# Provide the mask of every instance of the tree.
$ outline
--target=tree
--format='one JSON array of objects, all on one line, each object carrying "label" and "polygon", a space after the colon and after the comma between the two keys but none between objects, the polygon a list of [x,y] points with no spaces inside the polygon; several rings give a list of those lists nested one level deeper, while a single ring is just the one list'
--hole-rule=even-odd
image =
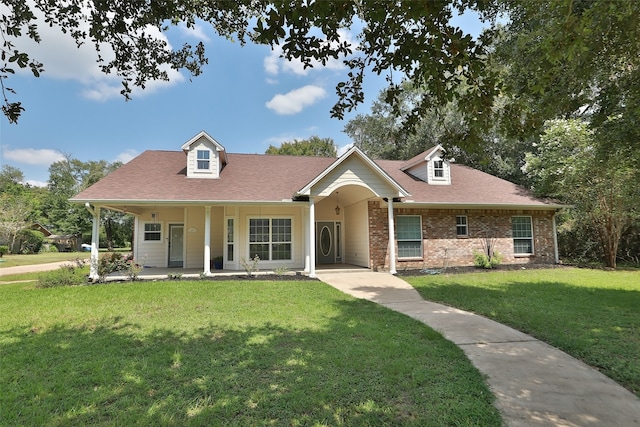
[{"label": "tree", "polygon": [[[7,0],[0,24],[0,34],[4,40],[0,76],[4,98],[3,112],[10,122],[15,123],[24,109],[20,102],[7,99],[14,92],[5,84],[17,68],[29,68],[36,78],[44,71],[44,65],[16,47],[15,38],[26,37],[39,42],[38,15],[50,26],[59,28],[79,44],[90,43],[95,47],[100,68],[105,73],[114,73],[122,78],[122,94],[128,99],[132,86],[144,87],[150,80],[168,80],[167,68],[186,70],[194,76],[199,75],[207,61],[204,44],[185,45],[172,51],[163,36],[173,26],[183,23],[192,28],[198,19],[210,23],[216,33],[222,37],[282,48],[284,58],[300,60],[307,67],[326,63],[330,60],[343,59],[350,70],[345,80],[336,86],[338,100],[332,110],[332,116],[341,118],[364,100],[363,83],[365,72],[389,75],[387,98],[392,104],[402,89],[391,78],[394,71],[427,88],[433,98],[418,102],[407,122],[418,119],[434,99],[443,104],[459,94],[450,90],[465,82],[466,91],[459,101],[465,104],[465,113],[484,119],[482,113],[496,94],[495,77],[485,69],[486,49],[492,35],[489,31],[476,40],[450,23],[453,13],[472,10],[487,16],[495,16],[493,3],[485,0],[453,0],[414,2],[394,2],[365,0],[292,2],[285,0],[251,0],[223,1],[178,0],[171,2],[146,2],[74,0],[27,3],[23,0]],[[342,31],[360,28],[357,47],[343,39]]]},{"label": "tree", "polygon": [[[110,172],[118,168],[122,164],[118,162],[110,163],[103,160],[83,162],[65,154],[65,159],[52,164],[49,169],[48,190],[49,190],[44,209],[49,223],[57,232],[81,236],[83,231],[91,229],[91,216],[83,206],[70,203],[69,199],[80,191],[96,182]],[[109,241],[112,236],[108,236]]]},{"label": "tree", "polygon": [[24,187],[22,183],[24,180],[24,176],[21,170],[12,166],[8,165],[3,165],[0,171],[0,193],[7,193],[18,194],[24,191]]},{"label": "tree", "polygon": [[539,1],[505,0],[500,6],[509,20],[501,36],[497,38],[494,59],[502,65],[503,90],[508,96],[508,105],[502,118],[502,128],[512,133],[538,133],[547,119],[584,117],[588,120],[602,149],[623,150],[640,163],[640,131],[636,125],[640,119],[640,57],[636,54],[640,49],[640,28],[637,24],[637,18],[640,14],[640,1],[580,0],[555,0]]},{"label": "tree", "polygon": [[294,140],[291,142],[284,142],[278,147],[271,145],[268,148],[264,154],[275,155],[311,156],[332,157],[337,157],[337,151],[332,138],[321,138],[317,136],[312,136],[308,139],[304,140]]},{"label": "tree", "polygon": [[[410,113],[417,99],[425,97],[424,90],[408,82],[404,82],[402,95],[398,103],[400,116],[396,116],[384,99],[385,91],[381,92],[377,100],[372,104],[371,113],[366,115],[360,114],[346,124],[344,132],[352,138],[356,145],[373,158],[405,160],[439,144],[447,150],[447,156],[461,163],[484,171],[522,185],[526,185],[528,181],[522,170],[525,152],[529,151],[533,140],[529,138],[515,138],[502,135],[496,126],[483,130],[475,127],[460,109],[459,105],[454,102],[427,110],[411,133],[401,125],[406,115]],[[496,108],[500,109],[504,103],[500,102]]]},{"label": "tree", "polygon": [[638,205],[640,197],[636,184],[640,177],[626,155],[609,154],[604,157],[598,149],[597,134],[589,128],[588,122],[573,120],[557,120],[548,122],[535,152],[527,155],[526,171],[532,177],[535,192],[541,196],[553,197],[572,206],[573,222],[586,224],[594,232],[600,245],[604,260],[607,266],[615,269],[619,243],[622,236],[638,217]]},{"label": "tree", "polygon": [[31,208],[27,197],[23,195],[1,194],[0,197],[0,235],[5,236],[10,251],[13,250],[18,234],[25,228],[28,223],[29,217],[31,213]]}]

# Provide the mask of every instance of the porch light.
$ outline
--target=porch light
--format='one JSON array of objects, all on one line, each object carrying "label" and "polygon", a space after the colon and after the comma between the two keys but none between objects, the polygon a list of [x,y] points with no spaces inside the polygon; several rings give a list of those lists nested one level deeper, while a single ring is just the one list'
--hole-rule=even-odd
[{"label": "porch light", "polygon": [[339,200],[339,192],[336,192],[336,205],[335,209],[336,215],[339,215],[340,213]]}]

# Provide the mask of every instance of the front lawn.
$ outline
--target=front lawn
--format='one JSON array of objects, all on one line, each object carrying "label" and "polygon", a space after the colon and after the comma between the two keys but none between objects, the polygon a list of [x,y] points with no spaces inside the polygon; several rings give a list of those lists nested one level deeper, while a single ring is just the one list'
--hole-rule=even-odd
[{"label": "front lawn", "polygon": [[144,282],[41,289],[25,283],[0,285],[0,425],[290,425],[332,425],[499,426],[502,420],[491,402],[493,398],[478,371],[472,367],[460,349],[423,324],[370,302],[354,299],[320,282],[244,281],[184,281]]},{"label": "front lawn", "polygon": [[640,397],[640,272],[607,271],[571,268],[558,269],[487,272],[467,274],[450,274],[409,277],[404,278],[417,289],[424,298],[480,314],[525,332],[564,351],[598,369]]},{"label": "front lawn", "polygon": [[4,261],[0,263],[0,269],[7,267],[27,265],[42,264],[64,261],[73,261],[77,259],[88,259],[91,255],[87,252],[46,252],[48,253],[30,254],[6,254],[0,259]]}]

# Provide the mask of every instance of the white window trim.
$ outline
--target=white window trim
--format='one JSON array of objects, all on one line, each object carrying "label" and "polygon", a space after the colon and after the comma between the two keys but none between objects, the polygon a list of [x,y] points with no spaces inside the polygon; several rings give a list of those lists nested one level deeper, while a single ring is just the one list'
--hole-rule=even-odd
[{"label": "white window trim", "polygon": [[[155,221],[157,222],[149,221],[143,221],[142,224],[142,242],[151,244],[154,244],[163,243],[164,239],[164,232],[165,228],[163,222]],[[159,224],[160,226],[160,239],[158,240],[147,240],[146,237],[147,233],[146,228],[146,224]],[[156,233],[154,232],[149,232],[152,233]]]},{"label": "white window trim", "polygon": [[[523,258],[530,257],[535,255],[535,243],[533,225],[533,220],[532,216],[522,215],[512,215],[512,221],[511,225],[512,229],[512,240],[514,247],[514,257],[519,258]],[[515,253],[515,243],[516,237],[513,236],[513,218],[529,218],[530,222],[530,226],[531,236],[530,238],[531,242],[531,253]],[[517,239],[523,240],[526,238],[518,238]]]},{"label": "white window trim", "polygon": [[[211,167],[213,155],[212,157],[212,151],[209,149],[201,149],[199,148],[195,150],[195,165],[194,172],[198,173],[209,173],[213,170],[212,169]],[[199,159],[198,157],[198,153],[200,152],[206,152],[210,155],[208,159]],[[208,162],[208,166],[205,170],[205,168],[199,168],[199,164],[197,163],[200,161],[206,161]]]},{"label": "white window trim", "polygon": [[[224,261],[237,266],[238,260],[238,219],[234,216],[225,216],[224,229],[224,234],[225,244],[223,254]],[[228,220],[233,220],[233,242],[230,244],[233,244],[233,260],[228,260],[228,254],[227,250],[229,242],[228,239]]]},{"label": "white window trim", "polygon": [[[468,238],[469,236],[469,225],[468,216],[466,215],[456,215],[456,225],[455,223],[456,231],[456,237],[459,238]],[[458,234],[458,229],[461,225],[458,224],[458,218],[459,218],[461,217],[465,218],[465,222],[464,226],[466,231],[465,234]]]},{"label": "white window trim", "polygon": [[[398,260],[406,261],[415,260],[422,260],[424,257],[424,239],[423,232],[422,215],[396,215],[396,219],[402,217],[418,217],[420,225],[420,250],[421,256],[417,257],[402,257],[398,255]],[[412,241],[410,242],[417,241],[414,239],[409,240],[407,239],[398,239],[398,228],[396,223],[396,242],[398,243],[402,241]],[[397,252],[399,255],[399,247]]]},{"label": "white window trim", "polygon": [[[262,259],[259,261],[269,264],[280,264],[293,262],[295,258],[294,233],[295,227],[294,218],[291,216],[248,216],[246,223],[246,243],[247,261],[254,256],[251,253],[250,246],[253,242],[250,242],[250,221],[256,219],[269,219],[269,241],[264,243],[268,243],[270,258],[272,257],[272,249],[271,245],[274,243],[289,243],[291,246],[291,259],[269,260]],[[272,242],[272,219],[287,219],[291,221],[291,240],[288,242]]]},{"label": "white window trim", "polygon": [[[445,181],[447,180],[446,173],[446,163],[443,159],[439,158],[434,158],[432,161],[432,176],[434,180],[441,181]],[[442,172],[442,176],[437,176],[436,174],[436,170],[441,170]],[[441,162],[442,163],[442,167],[440,168],[436,168],[436,164],[437,162]]]}]

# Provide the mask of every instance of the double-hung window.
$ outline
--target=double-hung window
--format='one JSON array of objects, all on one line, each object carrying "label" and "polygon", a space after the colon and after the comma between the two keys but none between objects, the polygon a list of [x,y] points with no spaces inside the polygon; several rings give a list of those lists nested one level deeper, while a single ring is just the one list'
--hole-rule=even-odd
[{"label": "double-hung window", "polygon": [[457,237],[466,237],[469,235],[468,230],[468,223],[467,216],[461,215],[457,216],[456,217],[456,233]]},{"label": "double-hung window", "polygon": [[210,168],[210,151],[208,150],[197,150],[197,170],[209,170]]},{"label": "double-hung window", "polygon": [[292,220],[289,218],[251,218],[249,221],[249,256],[252,258],[258,255],[260,259],[265,261],[288,260],[292,260]]},{"label": "double-hung window", "polygon": [[434,160],[433,164],[434,178],[444,178],[444,164],[443,160]]},{"label": "double-hung window", "polygon": [[398,249],[398,258],[423,258],[422,243],[421,216],[415,215],[400,215],[396,217],[396,230]]},{"label": "double-hung window", "polygon": [[532,220],[530,216],[514,216],[512,219],[512,233],[514,249],[514,255],[525,255],[534,253],[533,240]]},{"label": "double-hung window", "polygon": [[161,241],[161,223],[144,223],[144,241]]}]

